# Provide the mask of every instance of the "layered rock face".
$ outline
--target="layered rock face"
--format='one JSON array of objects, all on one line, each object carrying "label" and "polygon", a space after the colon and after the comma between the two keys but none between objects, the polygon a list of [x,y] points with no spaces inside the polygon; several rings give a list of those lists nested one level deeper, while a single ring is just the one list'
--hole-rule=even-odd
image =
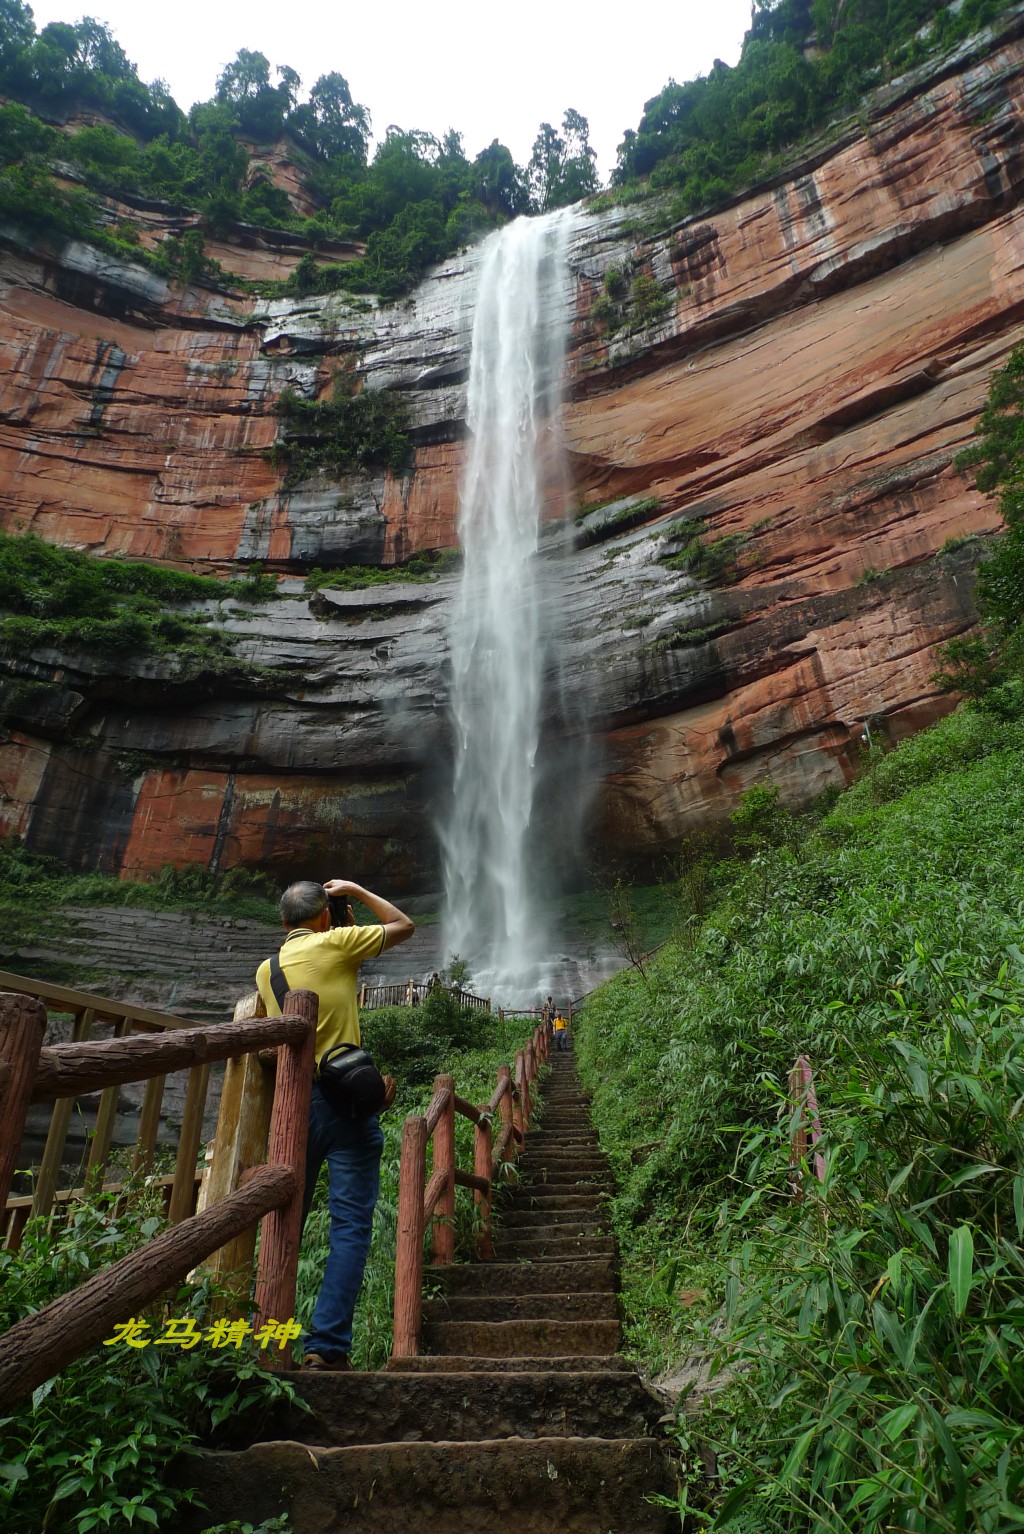
[{"label": "layered rock face", "polygon": [[[898,739],[949,706],[932,682],[937,645],[973,624],[973,563],[998,514],[951,466],[979,414],[990,375],[1024,334],[1024,6],[995,37],[877,95],[865,117],[818,146],[792,176],[669,229],[651,205],[582,212],[573,237],[574,304],[565,433],[580,518],[570,538],[550,508],[545,569],[564,629],[562,676],[594,733],[595,830],[603,848],[643,858],[729,812],[742,789],[770,777],[795,804],[850,775],[866,721]],[[223,618],[256,671],[232,684],[178,676],[169,662],[38,654],[14,670],[61,684],[45,703],[11,705],[0,751],[0,830],[22,833],[31,845],[136,878],[172,861],[352,872],[397,890],[437,887],[433,830],[446,780],[447,610],[455,577],[307,597],[297,577],[313,566],[400,563],[418,551],[455,545],[476,249],[438,268],[407,301],[386,307],[344,295],[269,301],[222,289],[184,288],[76,245],[49,252],[6,230],[0,270],[0,525],[82,548],[227,572],[256,559],[282,574],[281,599],[257,611],[228,604]],[[284,388],[323,398],[342,367],[364,388],[400,390],[411,417],[414,469],[286,485],[273,404]]]}]

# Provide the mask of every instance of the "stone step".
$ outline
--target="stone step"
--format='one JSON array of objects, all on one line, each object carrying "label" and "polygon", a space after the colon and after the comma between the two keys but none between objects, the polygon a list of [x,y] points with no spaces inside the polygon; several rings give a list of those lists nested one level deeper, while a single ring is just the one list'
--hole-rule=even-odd
[{"label": "stone step", "polygon": [[538,1236],[513,1236],[500,1238],[494,1241],[495,1260],[510,1262],[555,1260],[576,1257],[613,1257],[616,1251],[614,1237],[597,1235],[575,1236],[542,1235]]},{"label": "stone step", "polygon": [[547,1352],[554,1356],[591,1355],[617,1352],[621,1341],[621,1328],[618,1319],[572,1320],[533,1319],[493,1322],[430,1322],[423,1325],[421,1345],[424,1351],[431,1353],[473,1355],[501,1358],[524,1356],[543,1357]]},{"label": "stone step", "polygon": [[379,1444],[315,1449],[294,1441],[261,1443],[240,1452],[206,1450],[189,1457],[183,1473],[198,1488],[206,1510],[188,1515],[175,1534],[193,1534],[213,1523],[237,1520],[259,1524],[287,1509],[294,1534],[318,1534],[338,1530],[370,1534],[466,1534],[467,1529],[515,1528],[518,1534],[667,1534],[679,1516],[649,1503],[650,1494],[674,1495],[674,1477],[662,1446],[653,1439],[553,1438]]},{"label": "stone step", "polygon": [[537,1169],[521,1181],[520,1188],[531,1195],[543,1186],[561,1193],[606,1193],[610,1196],[615,1188],[607,1172],[554,1172]]},{"label": "stone step", "polygon": [[506,1207],[582,1207],[586,1206],[593,1207],[608,1203],[611,1191],[600,1184],[577,1187],[531,1181],[518,1187]]},{"label": "stone step", "polygon": [[606,1206],[594,1201],[587,1205],[565,1208],[551,1207],[550,1203],[542,1206],[518,1204],[502,1211],[494,1229],[504,1231],[514,1228],[542,1225],[563,1227],[575,1223],[588,1222],[608,1223]]},{"label": "stone step", "polygon": [[503,1374],[508,1371],[541,1373],[562,1372],[634,1373],[633,1366],[618,1354],[606,1355],[588,1355],[504,1358],[491,1358],[475,1355],[421,1355],[414,1358],[390,1359],[386,1366],[387,1372],[438,1374],[466,1372],[490,1374]]},{"label": "stone step", "polygon": [[436,1285],[445,1293],[508,1294],[532,1294],[558,1292],[582,1292],[617,1291],[618,1265],[613,1256],[547,1262],[532,1269],[528,1263],[498,1261],[425,1268],[425,1275],[431,1286]]},{"label": "stone step", "polygon": [[529,1136],[524,1154],[542,1158],[551,1155],[575,1154],[580,1155],[599,1155],[604,1154],[598,1141],[594,1139],[560,1137],[556,1140],[539,1140]]},{"label": "stone step", "polygon": [[529,1144],[557,1144],[564,1141],[575,1142],[599,1143],[599,1136],[593,1126],[581,1121],[578,1125],[560,1122],[546,1122],[542,1126],[531,1128],[529,1135]]},{"label": "stone step", "polygon": [[439,1296],[424,1301],[422,1313],[425,1321],[483,1321],[541,1319],[564,1320],[587,1319],[618,1319],[618,1301],[614,1291],[605,1291],[556,1292],[533,1295],[475,1295],[471,1294]]},{"label": "stone step", "polygon": [[496,1252],[500,1244],[517,1244],[524,1240],[555,1239],[576,1239],[604,1236],[609,1233],[609,1220],[597,1213],[582,1216],[578,1214],[566,1220],[553,1220],[547,1213],[534,1211],[513,1222],[504,1221],[494,1232]]},{"label": "stone step", "polygon": [[557,1172],[610,1173],[611,1169],[607,1157],[599,1153],[580,1153],[572,1151],[543,1153],[527,1150],[520,1159],[518,1165],[521,1180],[539,1175],[550,1175]]},{"label": "stone step", "polygon": [[615,1184],[610,1168],[606,1165],[581,1166],[570,1161],[554,1163],[541,1158],[524,1159],[519,1168],[517,1187],[533,1183],[550,1182],[572,1178],[582,1178],[605,1183],[611,1188]]},{"label": "stone step", "polygon": [[618,1371],[505,1371],[499,1362],[500,1373],[492,1375],[482,1371],[427,1373],[388,1371],[339,1375],[292,1372],[286,1376],[309,1411],[296,1404],[284,1403],[259,1434],[260,1439],[295,1439],[311,1445],[344,1445],[424,1441],[597,1436],[607,1438],[637,1438],[652,1429],[665,1409],[662,1401],[643,1386],[637,1374]]}]

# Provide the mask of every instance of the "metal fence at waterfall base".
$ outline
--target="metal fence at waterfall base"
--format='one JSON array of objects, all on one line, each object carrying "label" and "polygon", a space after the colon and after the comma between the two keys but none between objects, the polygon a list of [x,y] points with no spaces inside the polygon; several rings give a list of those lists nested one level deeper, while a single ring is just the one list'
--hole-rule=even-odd
[{"label": "metal fence at waterfall base", "polygon": [[[407,981],[372,986],[362,985],[359,990],[358,1003],[360,1009],[371,1010],[388,1006],[415,1006],[421,1004],[433,989],[437,988],[439,982]],[[444,986],[441,982],[441,988],[454,997],[461,1008],[491,1012],[491,998],[481,997],[462,989]]]}]

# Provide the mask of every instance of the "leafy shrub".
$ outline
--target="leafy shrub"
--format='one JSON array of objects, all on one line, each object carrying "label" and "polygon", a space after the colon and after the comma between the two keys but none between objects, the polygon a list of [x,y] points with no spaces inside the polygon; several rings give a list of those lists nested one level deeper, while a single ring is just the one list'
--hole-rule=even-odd
[{"label": "leafy shrub", "polygon": [[288,388],[279,397],[276,408],[283,425],[283,443],[289,462],[286,484],[295,484],[322,470],[338,478],[355,469],[387,468],[396,473],[408,467],[411,453],[406,406],[400,397],[389,391],[365,390],[353,396],[346,392],[346,380],[338,378],[330,401],[306,401]]},{"label": "leafy shrub", "polygon": [[360,590],[377,585],[407,582],[418,583],[428,582],[457,568],[462,557],[458,549],[443,549],[436,551],[425,551],[400,564],[385,567],[348,565],[329,569],[313,568],[305,578],[304,591],[311,595],[324,588],[343,590]]},{"label": "leafy shrub", "polygon": [[[95,1528],[166,1527],[196,1496],[167,1477],[168,1462],[201,1440],[231,1444],[243,1424],[254,1427],[276,1401],[294,1399],[291,1387],[261,1367],[258,1349],[96,1347],[39,1388],[0,1423],[0,1522],[5,1508],[12,1528],[44,1528],[54,1534],[86,1534]],[[19,1252],[0,1252],[0,1331],[40,1308],[153,1237],[164,1225],[160,1195],[137,1181],[123,1195],[98,1194],[74,1206],[66,1226],[58,1218],[29,1220]],[[210,1316],[211,1289],[205,1283],[180,1288],[167,1314],[192,1317],[202,1326]]]},{"label": "leafy shrub", "polygon": [[[975,468],[977,489],[998,494],[1000,508],[1007,530],[991,541],[978,568],[978,601],[985,628],[982,636],[954,639],[938,650],[943,666],[935,678],[945,689],[981,699],[1009,680],[1024,680],[1024,344],[1012,351],[1008,364],[992,374],[986,405],[974,430],[979,442],[957,456],[954,466],[961,470]],[[1005,710],[1004,699],[991,700],[997,712]]]},{"label": "leafy shrub", "polygon": [[0,655],[24,657],[40,647],[84,650],[103,656],[162,651],[176,658],[183,673],[198,670],[244,674],[248,669],[231,655],[231,637],[213,625],[209,614],[195,611],[191,605],[236,594],[249,601],[267,600],[269,580],[258,569],[245,580],[231,583],[136,561],[105,559],[51,545],[32,534],[0,534]]}]

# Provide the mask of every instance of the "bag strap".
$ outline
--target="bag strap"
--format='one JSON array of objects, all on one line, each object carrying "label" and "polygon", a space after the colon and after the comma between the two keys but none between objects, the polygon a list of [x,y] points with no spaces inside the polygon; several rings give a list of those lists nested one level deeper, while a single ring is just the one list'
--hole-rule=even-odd
[{"label": "bag strap", "polygon": [[285,996],[290,988],[283,970],[280,964],[277,954],[270,956],[270,983],[273,994],[283,1014]]}]

